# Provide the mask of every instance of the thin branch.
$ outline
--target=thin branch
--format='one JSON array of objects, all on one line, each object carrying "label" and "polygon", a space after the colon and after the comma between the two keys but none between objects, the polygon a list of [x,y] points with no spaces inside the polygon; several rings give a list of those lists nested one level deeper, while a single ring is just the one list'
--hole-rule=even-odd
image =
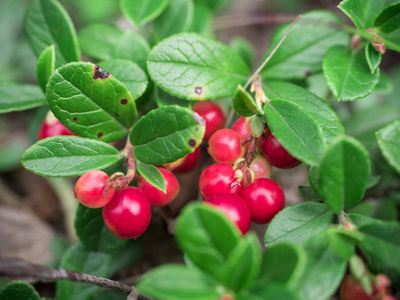
[{"label": "thin branch", "polygon": [[44,282],[53,282],[57,280],[68,280],[74,282],[88,283],[94,285],[124,293],[128,295],[132,293],[137,294],[136,289],[132,286],[131,286],[105,278],[73,271],[71,271],[60,269],[49,268],[27,262],[27,261],[17,258],[8,258],[0,257],[0,277],[5,277],[15,279],[32,279]]}]

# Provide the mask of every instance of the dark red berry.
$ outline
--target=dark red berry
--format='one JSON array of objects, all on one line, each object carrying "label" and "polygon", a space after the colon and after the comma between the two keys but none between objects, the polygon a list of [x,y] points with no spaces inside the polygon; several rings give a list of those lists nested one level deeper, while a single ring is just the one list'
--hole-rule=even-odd
[{"label": "dark red berry", "polygon": [[203,101],[195,104],[192,108],[193,111],[198,113],[206,122],[206,128],[203,140],[208,140],[214,132],[223,127],[225,122],[225,118],[224,113],[220,106],[215,103],[211,101]]},{"label": "dark red berry", "polygon": [[242,140],[238,134],[234,131],[230,129],[220,129],[214,133],[211,137],[209,141],[209,145],[208,150],[209,153],[215,161],[221,163],[234,164],[237,159],[243,157],[245,153],[245,148],[241,144]]},{"label": "dark red berry", "polygon": [[39,130],[38,137],[39,140],[54,136],[62,135],[67,136],[69,135],[78,136],[78,135],[74,133],[67,129],[67,127],[60,123],[60,121],[54,117],[54,115],[50,112],[49,111],[46,118],[42,123]]},{"label": "dark red berry", "polygon": [[343,279],[340,289],[340,294],[341,300],[372,300],[374,299],[372,295],[368,295],[366,291],[364,289],[361,284],[356,278],[349,274]]},{"label": "dark red berry", "polygon": [[240,136],[243,141],[251,135],[251,131],[250,122],[246,122],[246,118],[245,117],[241,117],[237,119],[232,126],[232,130],[236,132]]}]

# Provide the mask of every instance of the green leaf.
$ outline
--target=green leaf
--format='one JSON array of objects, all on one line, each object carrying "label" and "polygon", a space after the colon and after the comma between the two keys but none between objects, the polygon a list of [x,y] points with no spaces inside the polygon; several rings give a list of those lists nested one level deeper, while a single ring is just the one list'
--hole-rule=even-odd
[{"label": "green leaf", "polygon": [[323,200],[320,195],[315,192],[311,187],[307,186],[299,186],[298,189],[300,195],[305,199],[311,201],[323,201]]},{"label": "green leaf", "polygon": [[290,242],[296,244],[300,244],[302,243],[314,235],[326,229],[333,223],[334,215],[325,204],[310,202],[306,202],[304,203],[299,203],[286,208],[276,215],[268,226],[265,236],[265,243],[268,247],[283,242]]},{"label": "green leaf", "polygon": [[365,53],[361,51],[353,51],[347,47],[343,46],[335,46],[330,48],[329,48],[324,58],[322,67],[325,78],[330,89],[334,96],[340,100],[345,101],[353,100],[365,97],[373,91],[379,80],[379,70],[372,75],[365,57]]},{"label": "green leaf", "polygon": [[37,107],[46,104],[46,98],[39,86],[33,85],[13,83],[0,83],[0,113],[6,113],[16,111],[20,111],[29,109]]},{"label": "green leaf", "polygon": [[261,255],[261,251],[259,241],[257,237],[254,233],[250,233],[243,237],[239,242],[228,258],[228,263],[229,267],[227,273],[226,286],[235,291],[239,291],[252,285],[255,281],[259,273],[262,260]]},{"label": "green leaf", "polygon": [[40,297],[36,290],[35,290],[33,286],[26,282],[22,281],[12,281],[4,286],[1,290],[0,293],[0,299],[3,300],[40,300]]},{"label": "green leaf", "polygon": [[197,2],[203,3],[209,7],[214,11],[216,11],[220,9],[230,1],[228,0],[197,0]]},{"label": "green leaf", "polygon": [[113,276],[123,269],[125,269],[137,262],[141,261],[143,257],[144,253],[144,248],[142,244],[139,240],[130,239],[125,243],[123,247],[111,253],[112,261],[111,265],[110,276]]},{"label": "green leaf", "polygon": [[375,26],[380,32],[385,33],[390,33],[396,31],[400,28],[400,3],[395,3],[393,4],[388,6],[383,10],[379,13],[378,17],[375,20]]},{"label": "green leaf", "polygon": [[130,139],[131,143],[134,147],[134,155],[141,162],[155,165],[173,162],[181,158],[194,151],[197,146],[201,143],[204,134],[205,128],[203,120],[198,118],[198,115],[189,109],[177,106],[165,106],[150,112],[141,118],[134,126],[130,134]]},{"label": "green leaf", "polygon": [[41,140],[27,149],[22,157],[22,165],[28,170],[42,176],[53,177],[70,177],[79,176],[93,169],[102,169],[115,163],[118,159],[118,150],[112,146],[103,142],[93,140],[74,136],[56,136]]},{"label": "green leaf", "polygon": [[233,96],[238,84],[244,84],[249,74],[249,70],[243,60],[228,47],[217,41],[200,36],[196,34],[183,33],[164,40],[153,48],[149,55],[148,62],[148,66],[149,74],[157,85],[164,90],[172,95],[189,100],[199,100],[214,99]]},{"label": "green leaf", "polygon": [[368,224],[376,222],[377,220],[373,218],[367,216],[354,213],[350,213],[352,214],[348,214],[348,217],[351,221],[353,223],[358,227],[360,227],[366,224]]},{"label": "green leaf", "polygon": [[143,163],[142,163],[138,161],[136,167],[138,171],[144,178],[146,180],[152,185],[158,189],[166,193],[166,185],[165,180],[162,174],[161,173],[155,166]]},{"label": "green leaf", "polygon": [[[313,11],[304,14],[292,29],[283,43],[263,69],[261,73],[262,78],[283,80],[294,79],[304,79],[310,75],[321,71],[321,65],[324,55],[328,48],[334,45],[348,45],[349,41],[349,35],[343,31],[334,27],[341,27],[343,23],[336,15],[328,11]],[[289,28],[290,24],[278,27],[271,39],[270,47],[264,58],[268,56]]]},{"label": "green leaf", "polygon": [[305,269],[302,275],[296,283],[294,289],[298,291],[304,300],[312,299],[325,300],[330,298],[338,288],[345,273],[347,262],[354,252],[355,248],[352,242],[346,237],[334,231],[326,230],[313,237],[304,243],[304,248],[307,255],[307,261]]},{"label": "green leaf", "polygon": [[257,284],[249,290],[242,291],[235,299],[240,300],[262,300],[269,299],[290,300],[299,300],[300,298],[296,292],[287,288],[281,284],[273,283],[268,283],[268,285],[263,283],[261,284]]},{"label": "green leaf", "polygon": [[313,118],[299,105],[287,100],[273,99],[266,105],[264,105],[264,109],[267,122],[273,134],[290,154],[302,161],[311,165],[318,165],[324,154],[326,146],[326,142],[321,128]]},{"label": "green leaf", "polygon": [[106,70],[125,85],[129,92],[131,93],[133,100],[135,100],[141,96],[145,91],[147,87],[148,82],[147,77],[144,71],[137,65],[131,61],[124,59],[111,59],[113,60],[103,61],[98,64],[103,70]]},{"label": "green leaf", "polygon": [[123,293],[110,290],[103,290],[93,299],[96,300],[127,300],[127,298],[126,294]]},{"label": "green leaf", "polygon": [[26,148],[26,147],[25,143],[21,142],[13,141],[11,141],[0,145],[0,158],[1,156],[0,165],[0,172],[7,172],[11,171],[15,169],[21,165],[21,158]]},{"label": "green leaf", "polygon": [[246,63],[249,68],[251,68],[253,64],[255,55],[255,52],[253,47],[251,43],[246,39],[238,36],[239,37],[235,37],[230,40],[230,48],[242,58]]},{"label": "green leaf", "polygon": [[191,32],[197,33],[204,36],[208,37],[212,37],[213,35],[212,13],[211,9],[207,6],[200,2],[195,2],[194,5],[194,10],[192,23],[188,31]]},{"label": "green leaf", "polygon": [[393,85],[393,81],[391,77],[389,77],[389,75],[381,71],[379,81],[375,88],[375,91],[384,94],[392,94],[392,93],[394,89]]},{"label": "green leaf", "polygon": [[[70,247],[63,256],[59,267],[63,269],[94,275],[101,277],[108,277],[111,263],[111,256],[101,252],[92,252],[86,249],[81,243],[77,242]],[[73,282],[65,280],[60,280],[56,282],[56,292],[57,300],[72,300],[76,299],[83,300],[90,300],[99,292],[101,288],[90,284]]]},{"label": "green leaf", "polygon": [[178,98],[169,94],[158,88],[156,88],[156,99],[158,107],[161,107],[171,105],[176,105],[184,107],[191,108],[191,107],[192,102],[187,100]]},{"label": "green leaf", "polygon": [[211,207],[198,203],[187,206],[181,213],[176,224],[177,243],[180,247],[187,255],[193,263],[206,272],[221,281],[226,278],[227,264],[229,257],[234,250],[240,239],[240,233],[224,214]]},{"label": "green leaf", "polygon": [[370,68],[371,74],[374,74],[377,69],[378,69],[381,62],[382,55],[381,52],[376,51],[374,47],[373,47],[371,43],[367,43],[365,49],[365,54],[369,68]]},{"label": "green leaf", "polygon": [[51,77],[47,89],[47,95],[49,107],[56,117],[62,123],[73,132],[85,137],[102,140],[108,142],[117,140],[122,138],[126,135],[127,131],[133,124],[137,115],[135,103],[127,88],[118,80],[113,76],[102,70],[97,66],[88,62],[81,62],[79,63],[71,63],[64,66],[55,71]]},{"label": "green leaf", "polygon": [[398,212],[396,202],[390,199],[386,199],[382,201],[365,201],[361,202],[351,209],[350,208],[349,212],[363,215],[380,220],[393,221],[397,220],[398,216]]},{"label": "green leaf", "polygon": [[75,30],[72,22],[68,14],[61,4],[55,0],[33,0],[27,8],[24,21],[24,27],[26,34],[34,53],[38,56],[42,53],[44,49],[51,45],[55,45],[55,66],[56,68],[66,63],[80,60],[80,55],[78,43]]},{"label": "green leaf", "polygon": [[344,135],[344,129],[335,111],[323,100],[314,94],[299,86],[287,82],[269,81],[263,86],[266,96],[270,99],[284,99],[299,105],[319,124],[328,143],[333,141],[338,136]]},{"label": "green leaf", "polygon": [[79,32],[78,36],[80,45],[82,49],[82,52],[91,57],[100,60],[108,60],[113,58],[114,48],[115,46],[123,35],[122,31],[116,27],[107,24],[100,23],[96,24],[91,24],[85,27]]},{"label": "green leaf", "polygon": [[254,115],[255,114],[264,114],[264,113],[261,108],[258,107],[250,93],[249,93],[244,89],[242,85],[239,84],[236,89],[235,93],[234,93],[232,105],[235,112],[239,115],[245,117],[249,117]]},{"label": "green leaf", "polygon": [[400,131],[400,120],[396,120],[383,128],[376,133],[377,140],[382,153],[387,162],[398,172],[400,173]]},{"label": "green leaf", "polygon": [[79,203],[75,218],[75,229],[81,243],[89,250],[94,251],[98,251],[108,253],[112,252],[122,247],[126,242],[122,240],[113,234],[111,232],[104,223],[102,215],[102,208],[96,209],[88,208]]},{"label": "green leaf", "polygon": [[366,188],[367,181],[370,171],[370,161],[368,153],[361,143],[354,139],[349,137],[341,137],[335,142],[331,144],[321,162],[320,169],[320,179],[319,193],[331,210],[335,213],[339,213],[343,210],[348,210],[360,201],[364,195]]},{"label": "green leaf", "polygon": [[158,16],[164,11],[168,4],[168,0],[121,0],[120,3],[121,9],[124,14],[135,26],[139,27],[154,19]]},{"label": "green leaf", "polygon": [[263,255],[262,265],[259,280],[260,283],[269,284],[272,282],[277,282],[289,286],[296,282],[302,275],[304,270],[307,258],[304,250],[299,246],[285,243],[281,243],[267,248]]},{"label": "green leaf", "polygon": [[374,22],[377,16],[385,6],[385,0],[344,0],[339,4],[338,8],[342,10],[353,22],[357,27],[359,29],[368,29],[374,26]]},{"label": "green leaf", "polygon": [[310,186],[314,191],[315,193],[319,194],[319,180],[320,174],[319,176],[320,170],[317,166],[311,166],[309,170],[308,178],[309,180]]},{"label": "green leaf", "polygon": [[156,299],[171,300],[185,300],[189,299],[200,300],[212,300],[219,299],[219,293],[215,284],[215,283],[198,271],[198,270],[179,265],[164,265],[148,272],[140,278],[135,287],[143,294]]},{"label": "green leaf", "polygon": [[55,49],[54,45],[51,45],[44,49],[42,53],[40,55],[38,59],[36,70],[36,75],[39,85],[44,93],[46,92],[46,86],[50,77],[53,72],[55,68]]},{"label": "green leaf", "polygon": [[194,11],[194,7],[193,0],[174,0],[170,1],[168,6],[160,16],[155,20],[154,25],[154,30],[153,34],[157,42],[163,39],[172,35],[186,31],[189,29],[192,23]]}]

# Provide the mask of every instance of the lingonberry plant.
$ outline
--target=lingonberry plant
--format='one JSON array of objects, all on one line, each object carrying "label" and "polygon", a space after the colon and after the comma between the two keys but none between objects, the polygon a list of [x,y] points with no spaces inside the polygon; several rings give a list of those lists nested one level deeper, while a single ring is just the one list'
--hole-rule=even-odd
[{"label": "lingonberry plant", "polygon": [[[245,18],[227,13],[231,0],[174,0],[66,1],[78,15],[73,22],[63,4],[57,0],[32,0],[26,8],[23,25],[27,39],[37,58],[36,69],[37,85],[17,83],[0,83],[0,113],[37,109],[31,130],[36,138],[42,121],[39,137],[24,153],[21,160],[25,169],[43,177],[74,177],[77,208],[74,222],[76,238],[62,254],[54,269],[13,258],[0,257],[0,276],[38,281],[56,281],[55,296],[58,300],[124,299],[207,300],[245,299],[326,300],[331,298],[388,300],[400,296],[400,225],[398,221],[400,154],[400,113],[398,84],[400,76],[385,74],[396,61],[395,52],[400,52],[400,2],[381,0],[342,0],[336,10],[312,10],[299,17],[284,14],[282,24],[274,29],[268,48],[258,67],[253,68],[254,52],[250,43],[243,38],[233,38],[228,48],[215,30],[274,20],[270,15]],[[181,253],[182,264],[165,264],[135,271],[134,279],[119,281],[118,272],[137,261],[140,240],[150,241],[149,230],[156,225],[157,236],[173,234]],[[25,281],[12,281],[0,289],[0,299],[40,299],[40,295]],[[109,10],[106,3],[120,12],[118,22],[92,22],[95,8]],[[296,194],[283,184],[287,175],[308,173],[298,191],[304,199],[295,201]],[[12,147],[0,151],[6,157],[11,157]],[[157,240],[158,253],[164,252],[162,240]],[[260,244],[259,235],[264,237],[265,250]]]}]

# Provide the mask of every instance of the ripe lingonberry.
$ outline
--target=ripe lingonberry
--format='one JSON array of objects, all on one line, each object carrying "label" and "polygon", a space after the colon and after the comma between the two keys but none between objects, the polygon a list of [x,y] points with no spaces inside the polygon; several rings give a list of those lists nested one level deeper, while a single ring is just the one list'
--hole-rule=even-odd
[{"label": "ripe lingonberry", "polygon": [[151,206],[146,196],[139,188],[133,187],[128,187],[121,190],[117,190],[112,200],[102,210],[103,219],[106,225],[112,233],[122,239],[133,238],[135,239],[145,232],[150,223],[151,217]]},{"label": "ripe lingonberry", "polygon": [[[368,295],[359,281],[353,276],[349,274],[347,275],[346,275],[342,282],[340,289],[340,294],[341,300],[374,300],[373,295]],[[372,289],[372,284],[371,287]]]},{"label": "ripe lingonberry", "polygon": [[263,178],[258,178],[252,183],[243,187],[240,193],[242,197],[246,202],[250,212],[252,221],[259,224],[264,224],[270,222],[275,215],[284,208],[285,204],[285,196],[284,192],[280,186],[274,181],[269,179]]},{"label": "ripe lingonberry", "polygon": [[208,150],[209,153],[215,161],[221,163],[234,164],[237,159],[244,156],[245,152],[245,148],[241,144],[242,140],[238,134],[234,131],[230,129],[220,129],[214,133],[211,137],[209,141],[209,145]]},{"label": "ripe lingonberry", "polygon": [[286,150],[274,136],[270,133],[262,142],[261,145],[260,150],[266,159],[274,166],[278,168],[287,169],[293,168],[301,164],[301,162],[288,153]]},{"label": "ripe lingonberry", "polygon": [[211,101],[202,101],[204,102],[199,102],[192,106],[192,110],[200,115],[204,119],[206,124],[206,128],[203,140],[207,141],[213,133],[222,128],[225,122],[225,118],[224,113],[220,106],[215,103]]},{"label": "ripe lingonberry", "polygon": [[[254,179],[263,178],[270,178],[271,174],[270,166],[268,162],[262,155],[258,154],[255,153],[254,156],[253,160],[249,167],[254,173]],[[245,186],[251,182],[247,182],[247,177],[245,176],[243,178]]]},{"label": "ripe lingonberry", "polygon": [[114,195],[115,191],[112,187],[107,187],[106,181],[110,178],[105,172],[97,170],[93,170],[84,174],[79,178],[74,187],[74,193],[76,198],[85,206],[91,208],[98,208],[102,207],[106,205],[110,202]]},{"label": "ripe lingonberry", "polygon": [[250,215],[249,211],[243,198],[236,194],[232,193],[220,193],[214,195],[205,201],[204,204],[207,204],[213,206],[224,213],[237,227],[244,236],[248,231],[250,227],[251,222]]},{"label": "ripe lingonberry", "polygon": [[79,136],[67,129],[67,127],[60,123],[60,121],[50,112],[49,112],[46,117],[44,121],[42,123],[39,130],[38,137],[39,140],[54,136],[61,135],[68,135]]},{"label": "ripe lingonberry", "polygon": [[180,159],[175,162],[171,163],[165,165],[166,168],[175,173],[183,173],[188,172],[195,168],[198,163],[200,159],[201,153],[200,149],[199,147],[195,149],[195,151]]},{"label": "ripe lingonberry", "polygon": [[246,118],[244,117],[240,117],[234,122],[232,126],[232,130],[236,132],[240,136],[243,141],[251,135],[251,131],[250,122],[246,122]]},{"label": "ripe lingonberry", "polygon": [[237,178],[235,178],[235,172],[232,166],[228,164],[222,163],[219,163],[208,166],[201,174],[199,181],[200,192],[204,199],[207,199],[212,196],[219,193],[228,193],[232,191],[238,194],[240,190],[240,186],[237,181]]},{"label": "ripe lingonberry", "polygon": [[138,184],[138,188],[142,190],[142,191],[147,197],[151,205],[156,206],[163,206],[169,204],[173,200],[174,200],[180,190],[180,186],[177,179],[174,174],[170,171],[166,169],[162,168],[158,168],[164,178],[166,187],[166,193],[158,189],[149,183],[146,179],[142,179]]}]

